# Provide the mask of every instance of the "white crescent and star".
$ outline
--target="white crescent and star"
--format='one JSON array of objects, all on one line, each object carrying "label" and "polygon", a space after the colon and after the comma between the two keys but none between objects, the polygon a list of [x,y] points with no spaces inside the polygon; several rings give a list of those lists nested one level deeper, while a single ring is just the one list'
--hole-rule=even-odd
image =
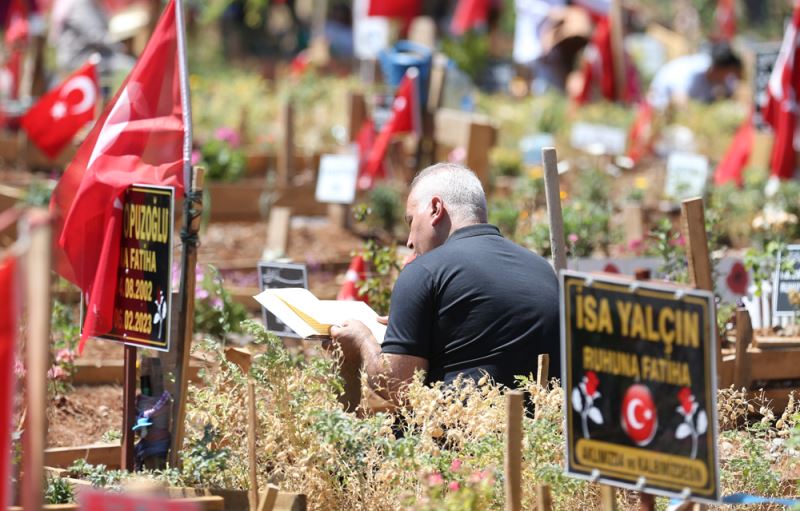
[{"label": "white crescent and star", "polygon": [[[637,409],[644,406],[642,400],[638,398],[634,398],[629,403],[626,412],[627,419],[632,428],[638,430],[643,429],[645,425],[644,423],[638,420],[636,412]],[[644,415],[645,420],[649,420],[652,416],[651,410],[645,410]]]},{"label": "white crescent and star", "polygon": [[[72,115],[76,115],[84,113],[91,109],[95,105],[97,93],[94,82],[87,76],[80,75],[73,78],[66,83],[59,94],[59,100],[55,103],[51,109],[51,116],[55,119],[60,119],[68,113]],[[76,104],[71,105],[71,107],[67,106],[66,99],[72,91],[80,91],[81,95],[81,100]]]}]

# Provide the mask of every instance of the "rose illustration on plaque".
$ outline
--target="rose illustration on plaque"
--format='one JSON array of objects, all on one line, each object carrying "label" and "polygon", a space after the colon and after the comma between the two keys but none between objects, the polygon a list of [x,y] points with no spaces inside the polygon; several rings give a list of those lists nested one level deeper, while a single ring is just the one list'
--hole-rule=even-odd
[{"label": "rose illustration on plaque", "polygon": [[593,404],[601,395],[598,390],[599,380],[595,372],[591,371],[587,371],[578,386],[572,389],[572,406],[574,410],[580,414],[583,436],[585,438],[590,438],[588,424],[589,420],[598,425],[602,425],[604,421],[601,411]]},{"label": "rose illustration on plaque", "polygon": [[163,325],[165,323],[167,312],[167,307],[163,291],[159,289],[158,298],[154,302],[156,306],[156,311],[153,317],[153,323],[155,323],[159,326],[157,338],[162,339]]},{"label": "rose illustration on plaque", "polygon": [[682,440],[691,436],[692,444],[690,457],[695,460],[697,453],[699,437],[707,432],[708,426],[708,418],[705,410],[699,410],[699,406],[689,387],[683,387],[678,393],[678,400],[680,404],[677,408],[677,412],[684,418],[683,422],[676,428],[675,436],[678,440]]}]

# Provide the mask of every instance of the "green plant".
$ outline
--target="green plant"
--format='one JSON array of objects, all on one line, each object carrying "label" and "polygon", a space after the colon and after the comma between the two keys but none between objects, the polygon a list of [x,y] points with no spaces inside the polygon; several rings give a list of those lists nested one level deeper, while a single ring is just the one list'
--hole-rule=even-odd
[{"label": "green plant", "polygon": [[28,188],[25,195],[24,204],[36,207],[46,207],[50,204],[50,199],[54,186],[54,182],[37,180],[31,183]]},{"label": "green plant", "polygon": [[512,201],[505,200],[492,203],[489,207],[489,223],[496,225],[506,237],[510,238],[514,237],[520,215],[520,209]]},{"label": "green plant", "polygon": [[46,504],[68,504],[74,502],[74,489],[73,487],[66,478],[58,477],[47,477],[44,498]]},{"label": "green plant", "polygon": [[488,35],[471,29],[462,36],[458,38],[447,38],[442,41],[442,51],[449,58],[463,71],[471,77],[473,81],[476,80],[485,67],[488,61],[488,54],[490,46]]},{"label": "green plant", "polygon": [[378,185],[373,188],[369,195],[369,216],[376,221],[379,227],[390,234],[394,234],[396,227],[404,215],[404,210],[399,193],[396,188],[386,185]]},{"label": "green plant", "polygon": [[501,147],[495,147],[490,151],[489,158],[492,171],[495,176],[508,176],[512,177],[519,176],[522,171],[522,156],[518,150]]},{"label": "green plant", "polygon": [[76,347],[80,336],[80,327],[72,308],[57,300],[53,304],[51,315],[51,348],[53,352],[53,363],[47,372],[48,382],[48,389],[51,394],[63,394],[71,388],[71,380],[75,370],[74,360]]},{"label": "green plant", "polygon": [[122,438],[122,432],[118,429],[110,429],[103,433],[101,437],[100,441],[106,443],[112,443],[119,442]]},{"label": "green plant", "polygon": [[400,266],[397,260],[397,249],[395,245],[387,246],[381,245],[376,239],[368,239],[365,243],[361,254],[370,270],[366,279],[358,287],[359,293],[367,296],[368,301],[374,310],[380,314],[388,314],[392,289]]},{"label": "green plant", "polygon": [[[785,255],[786,247],[784,243],[780,241],[769,241],[761,251],[755,248],[751,248],[746,251],[744,258],[744,265],[753,275],[754,283],[756,287],[754,294],[758,297],[762,296],[764,282],[770,281],[778,268],[777,263],[779,255]],[[781,270],[791,270],[793,265],[784,258]]]},{"label": "green plant", "polygon": [[182,453],[183,467],[182,474],[186,481],[196,485],[213,484],[215,478],[227,469],[231,453],[229,449],[216,447],[217,434],[211,424],[205,424],[202,437],[192,439]]},{"label": "green plant", "polygon": [[223,280],[218,270],[213,265],[207,265],[207,273],[199,263],[196,270],[195,317],[195,331],[206,333],[217,339],[222,339],[228,332],[241,332],[240,324],[248,316],[242,304],[234,302],[230,294],[223,285]]},{"label": "green plant", "polygon": [[221,181],[232,182],[241,178],[245,169],[245,157],[240,147],[240,139],[238,133],[229,128],[218,128],[215,133],[214,137],[203,144],[200,150],[200,163],[205,166],[206,172],[205,177],[211,181]]},{"label": "green plant", "polygon": [[685,242],[682,236],[678,231],[674,230],[672,224],[669,219],[663,217],[649,233],[648,237],[651,242],[649,245],[648,254],[657,256],[661,258],[661,263],[657,271],[667,280],[680,283],[684,283],[688,282],[688,269],[685,254],[683,247]]}]

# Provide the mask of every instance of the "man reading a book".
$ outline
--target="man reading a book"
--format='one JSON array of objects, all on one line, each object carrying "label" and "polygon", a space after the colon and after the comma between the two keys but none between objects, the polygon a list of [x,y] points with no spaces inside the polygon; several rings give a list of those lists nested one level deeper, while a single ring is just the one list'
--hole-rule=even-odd
[{"label": "man reading a book", "polygon": [[[503,237],[497,227],[487,223],[486,198],[480,182],[473,172],[459,165],[440,163],[423,170],[412,182],[406,206],[406,219],[410,230],[407,245],[417,255],[401,272],[393,289],[387,331],[381,345],[361,322],[350,319],[331,329],[332,340],[342,348],[345,380],[353,380],[358,368],[366,372],[369,384],[380,396],[398,404],[402,402],[402,390],[418,370],[424,372],[426,382],[444,381],[447,385],[459,376],[476,380],[487,374],[497,383],[513,388],[516,376],[535,373],[538,354],[550,354],[550,374],[560,374],[558,283],[553,269],[545,259]],[[357,381],[347,381],[346,397],[351,407],[358,405],[360,394]]]}]

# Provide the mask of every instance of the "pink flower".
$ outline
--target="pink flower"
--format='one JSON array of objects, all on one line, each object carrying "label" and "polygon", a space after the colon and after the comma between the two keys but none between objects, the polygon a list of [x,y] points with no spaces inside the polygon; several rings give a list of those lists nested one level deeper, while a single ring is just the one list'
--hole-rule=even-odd
[{"label": "pink flower", "polygon": [[567,237],[568,241],[573,244],[577,243],[579,240],[580,239],[578,235],[574,233],[570,233]]},{"label": "pink flower", "polygon": [[203,300],[209,297],[209,294],[207,290],[201,286],[197,286],[195,292],[195,298],[201,300]]},{"label": "pink flower", "polygon": [[226,142],[233,148],[238,148],[241,142],[239,134],[234,130],[228,127],[219,127],[215,132],[215,139]]},{"label": "pink flower", "polygon": [[459,490],[460,489],[460,485],[457,481],[453,481],[448,484],[448,490],[452,491],[454,492]]},{"label": "pink flower", "polygon": [[461,460],[456,458],[452,462],[450,467],[450,471],[453,472],[458,472],[462,465],[462,461]]},{"label": "pink flower", "polygon": [[628,249],[634,253],[638,253],[642,250],[644,245],[644,241],[641,239],[634,239],[629,241],[628,245]]},{"label": "pink flower", "polygon": [[444,479],[442,475],[438,472],[434,472],[434,473],[428,475],[427,480],[429,486],[436,486],[440,485],[444,483]]},{"label": "pink flower", "polygon": [[222,299],[217,296],[216,296],[212,298],[211,304],[213,308],[218,309],[222,309],[224,304],[222,300]]},{"label": "pink flower", "polygon": [[683,387],[678,394],[678,398],[680,402],[682,408],[686,414],[691,413],[694,403],[695,399],[691,392],[691,389],[687,387]]},{"label": "pink flower", "polygon": [[65,371],[58,365],[54,365],[48,370],[47,374],[47,378],[55,380],[65,379],[67,375]]},{"label": "pink flower", "polygon": [[685,240],[682,233],[677,238],[670,241],[670,245],[675,246],[681,247],[685,245]]},{"label": "pink flower", "polygon": [[56,363],[60,364],[65,363],[69,363],[73,362],[75,357],[73,352],[69,349],[65,348],[60,350],[56,354],[55,359]]},{"label": "pink flower", "polygon": [[489,470],[479,470],[481,471],[476,471],[471,474],[468,478],[468,482],[475,484],[476,483],[486,482],[487,484],[491,485],[494,481]]},{"label": "pink flower", "polygon": [[586,387],[586,391],[589,396],[594,397],[597,392],[597,389],[599,385],[599,380],[597,377],[595,372],[591,371],[587,371],[585,377],[586,382],[585,383]]},{"label": "pink flower", "polygon": [[201,152],[197,150],[193,150],[191,154],[191,163],[192,165],[196,165],[201,162],[202,157]]},{"label": "pink flower", "polygon": [[24,378],[26,374],[26,370],[23,364],[20,360],[15,360],[14,367],[14,374],[19,378]]}]

